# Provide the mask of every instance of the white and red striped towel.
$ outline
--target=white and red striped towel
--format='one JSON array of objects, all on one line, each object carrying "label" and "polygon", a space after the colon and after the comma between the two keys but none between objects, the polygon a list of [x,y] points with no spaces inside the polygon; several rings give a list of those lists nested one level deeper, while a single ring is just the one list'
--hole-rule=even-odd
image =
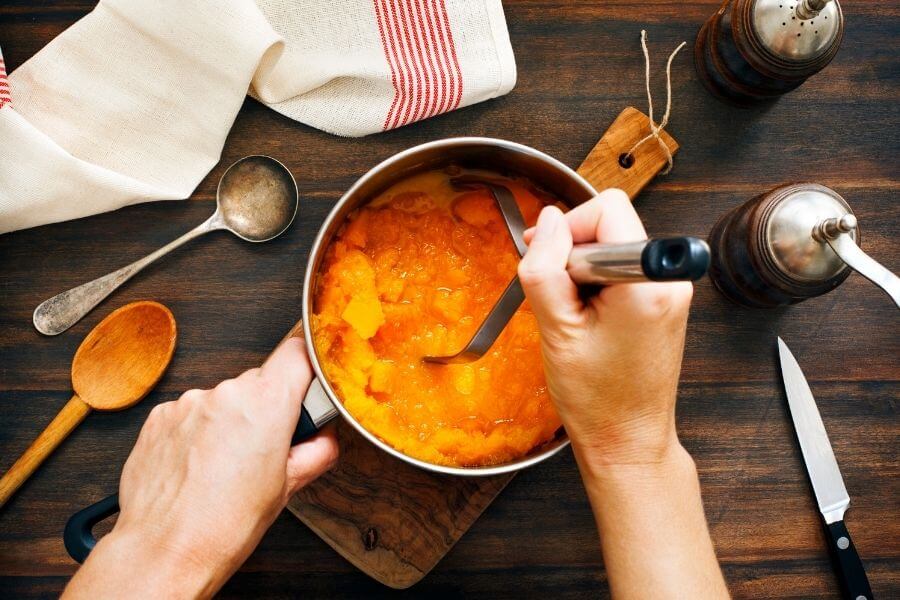
[{"label": "white and red striped towel", "polygon": [[0,233],[93,214],[144,201],[186,198],[217,162],[227,134],[247,93],[292,119],[341,136],[359,136],[391,129],[507,93],[515,85],[515,64],[500,0],[175,0],[100,0],[98,6],[8,76],[13,101],[0,109]]},{"label": "white and red striped towel", "polygon": [[[385,56],[391,69],[391,82],[395,92],[383,125],[385,130],[455,109],[459,106],[462,97],[463,79],[445,4],[436,2],[411,3],[396,10],[397,5],[383,0],[373,0],[376,16]],[[408,30],[405,26],[408,18],[412,25]]]}]

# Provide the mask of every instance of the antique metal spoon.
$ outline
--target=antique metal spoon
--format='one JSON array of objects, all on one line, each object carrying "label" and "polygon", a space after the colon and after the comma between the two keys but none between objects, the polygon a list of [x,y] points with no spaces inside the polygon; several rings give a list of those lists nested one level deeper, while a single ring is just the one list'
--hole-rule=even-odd
[{"label": "antique metal spoon", "polygon": [[295,180],[288,169],[281,162],[266,156],[248,156],[232,164],[221,177],[217,191],[217,210],[207,221],[151,254],[123,268],[46,300],[37,307],[33,316],[33,323],[37,330],[46,335],[56,335],[70,328],[115,290],[149,264],[188,241],[214,230],[226,229],[244,240],[252,242],[265,242],[277,237],[292,224],[298,209],[298,192]]}]

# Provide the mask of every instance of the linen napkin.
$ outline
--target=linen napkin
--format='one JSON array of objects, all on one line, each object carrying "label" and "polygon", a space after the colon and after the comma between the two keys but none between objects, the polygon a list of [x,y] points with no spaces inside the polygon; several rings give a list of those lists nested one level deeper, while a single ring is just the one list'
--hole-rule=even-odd
[{"label": "linen napkin", "polygon": [[507,93],[515,85],[516,69],[500,0],[157,0],[100,0],[99,5],[8,76],[13,103],[0,104],[0,233],[99,213],[139,202],[186,198],[218,161],[224,140],[247,93],[290,118],[337,135],[360,136],[394,128]]}]

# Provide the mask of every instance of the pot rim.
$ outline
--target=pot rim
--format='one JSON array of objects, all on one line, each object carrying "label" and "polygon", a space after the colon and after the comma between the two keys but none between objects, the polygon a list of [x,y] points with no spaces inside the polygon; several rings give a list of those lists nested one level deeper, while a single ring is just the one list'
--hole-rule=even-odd
[{"label": "pot rim", "polygon": [[[416,154],[436,148],[447,148],[461,146],[489,146],[524,154],[541,161],[565,175],[591,195],[597,195],[596,190],[582,177],[569,167],[556,159],[540,151],[525,145],[501,139],[484,137],[453,137],[419,144],[391,156],[370,169],[347,190],[333,207],[321,225],[311,247],[305,273],[302,294],[302,306],[305,313],[312,307],[312,293],[316,274],[315,267],[318,256],[326,250],[325,238],[346,203],[356,197],[358,190],[376,176]],[[344,419],[367,440],[389,454],[409,464],[430,471],[449,475],[468,476],[491,476],[514,472],[541,462],[555,455],[571,443],[565,431],[557,444],[514,461],[493,465],[477,467],[457,467],[428,462],[408,455],[394,448],[361,425],[343,405],[323,372],[312,337],[310,319],[304,315],[303,324],[304,337],[309,357],[315,376],[319,381],[329,400]]]}]

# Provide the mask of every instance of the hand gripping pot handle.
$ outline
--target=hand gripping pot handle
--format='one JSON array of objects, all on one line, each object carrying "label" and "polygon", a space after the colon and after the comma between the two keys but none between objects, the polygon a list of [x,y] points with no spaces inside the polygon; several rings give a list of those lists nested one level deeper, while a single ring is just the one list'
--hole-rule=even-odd
[{"label": "hand gripping pot handle", "polygon": [[[66,550],[75,561],[83,563],[98,541],[92,531],[95,525],[120,511],[118,494],[113,494],[71,515],[66,524],[63,537]],[[322,426],[337,415],[337,411],[326,394],[318,379],[313,379],[305,396],[300,418],[290,444],[296,444],[315,435]]]}]

